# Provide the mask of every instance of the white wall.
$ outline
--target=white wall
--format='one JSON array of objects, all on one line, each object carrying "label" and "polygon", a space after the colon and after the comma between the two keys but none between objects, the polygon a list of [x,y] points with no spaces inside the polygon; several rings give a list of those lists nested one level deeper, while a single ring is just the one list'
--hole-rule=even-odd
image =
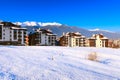
[{"label": "white wall", "polygon": [[102,47],[102,41],[99,37],[99,35],[97,35],[96,40],[96,47]]},{"label": "white wall", "polygon": [[41,34],[41,45],[45,45],[46,42],[45,39],[46,41],[45,34]]},{"label": "white wall", "polygon": [[3,34],[2,39],[4,41],[10,41],[10,28],[8,27],[3,27],[3,31],[2,36]]},{"label": "white wall", "polygon": [[[41,33],[41,42],[40,45],[52,45],[53,42],[54,41],[54,44],[53,45],[55,45],[55,40],[52,39],[53,36],[50,36],[50,42],[49,42],[49,35],[46,35]],[[53,40],[53,41],[52,41]]]}]

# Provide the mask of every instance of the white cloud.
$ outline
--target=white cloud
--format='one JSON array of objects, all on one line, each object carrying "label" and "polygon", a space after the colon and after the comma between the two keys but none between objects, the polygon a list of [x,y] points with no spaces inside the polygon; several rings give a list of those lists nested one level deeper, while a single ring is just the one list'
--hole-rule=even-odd
[{"label": "white cloud", "polygon": [[15,24],[23,26],[49,26],[47,25],[56,26],[61,26],[62,24],[55,22],[47,22],[45,23],[32,21],[28,21],[24,22],[17,22],[13,23]]}]

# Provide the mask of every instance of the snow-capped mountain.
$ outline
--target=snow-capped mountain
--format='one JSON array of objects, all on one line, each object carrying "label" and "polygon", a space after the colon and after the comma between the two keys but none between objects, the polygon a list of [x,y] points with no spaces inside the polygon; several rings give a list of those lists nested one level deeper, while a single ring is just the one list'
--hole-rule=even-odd
[{"label": "snow-capped mountain", "polygon": [[98,28],[94,29],[89,29],[89,31],[102,31],[107,32],[116,33],[108,30],[102,30]]},{"label": "snow-capped mountain", "polygon": [[28,22],[22,22],[24,23],[18,22],[14,24],[22,25],[20,26],[24,27],[28,29],[28,32],[35,32],[33,31],[39,28],[49,29],[53,31],[52,32],[58,35],[59,36],[61,36],[63,33],[64,31],[64,33],[69,32],[79,32],[83,35],[87,37],[90,37],[94,34],[101,34],[101,33],[107,37],[111,39],[120,39],[120,33],[117,33],[106,30],[95,29],[93,30],[89,30],[78,27],[65,25],[55,22],[51,22],[53,23],[49,22],[45,23],[39,22],[33,22],[35,21],[31,22],[27,21]]},{"label": "snow-capped mountain", "polygon": [[25,22],[15,22],[14,24],[20,25],[23,26],[49,26],[47,25],[56,26],[61,26],[62,24],[55,22],[51,22],[53,23],[49,22],[44,23],[40,22],[31,21],[27,21]]}]

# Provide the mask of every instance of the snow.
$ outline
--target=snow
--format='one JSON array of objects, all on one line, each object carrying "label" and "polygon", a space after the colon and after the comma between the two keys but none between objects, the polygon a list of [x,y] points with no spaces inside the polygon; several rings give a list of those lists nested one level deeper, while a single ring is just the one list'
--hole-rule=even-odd
[{"label": "snow", "polygon": [[[103,48],[99,48],[81,47],[58,47],[52,46],[54,47],[46,46],[0,46],[0,80],[120,80],[120,49]],[[91,61],[87,59],[88,55],[92,52],[96,52],[98,57],[97,60],[98,61]]]},{"label": "snow", "polygon": [[89,29],[89,31],[102,31],[106,32],[115,33],[115,32],[107,30],[102,30],[104,29],[95,28],[97,29]]},{"label": "snow", "polygon": [[53,22],[42,22],[30,21],[27,21],[23,22],[15,22],[13,23],[18,25],[25,26],[43,26],[41,27],[48,26],[61,26],[62,24],[61,23]]}]

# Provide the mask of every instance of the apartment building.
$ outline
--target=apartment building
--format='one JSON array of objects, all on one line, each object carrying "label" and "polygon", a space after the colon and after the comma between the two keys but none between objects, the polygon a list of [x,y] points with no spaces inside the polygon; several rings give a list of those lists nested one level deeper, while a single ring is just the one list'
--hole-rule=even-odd
[{"label": "apartment building", "polygon": [[60,46],[67,46],[71,47],[80,46],[82,47],[85,46],[85,38],[86,40],[85,36],[82,36],[81,33],[77,32],[76,33],[72,32],[67,32],[65,35],[63,32],[63,34],[60,38],[59,40]]},{"label": "apartment building", "polygon": [[29,36],[29,45],[34,45],[47,46],[55,46],[56,42],[56,34],[53,34],[52,31],[44,29],[39,29],[41,28],[37,29],[34,33],[30,33]]},{"label": "apartment building", "polygon": [[95,35],[91,35],[93,36],[87,39],[87,43],[89,47],[108,47],[108,40],[110,40],[106,37],[102,35],[104,34],[93,34]]},{"label": "apartment building", "polygon": [[21,27],[10,22],[0,22],[0,45],[27,45],[28,41],[27,40],[27,29],[25,28],[21,28]]}]

